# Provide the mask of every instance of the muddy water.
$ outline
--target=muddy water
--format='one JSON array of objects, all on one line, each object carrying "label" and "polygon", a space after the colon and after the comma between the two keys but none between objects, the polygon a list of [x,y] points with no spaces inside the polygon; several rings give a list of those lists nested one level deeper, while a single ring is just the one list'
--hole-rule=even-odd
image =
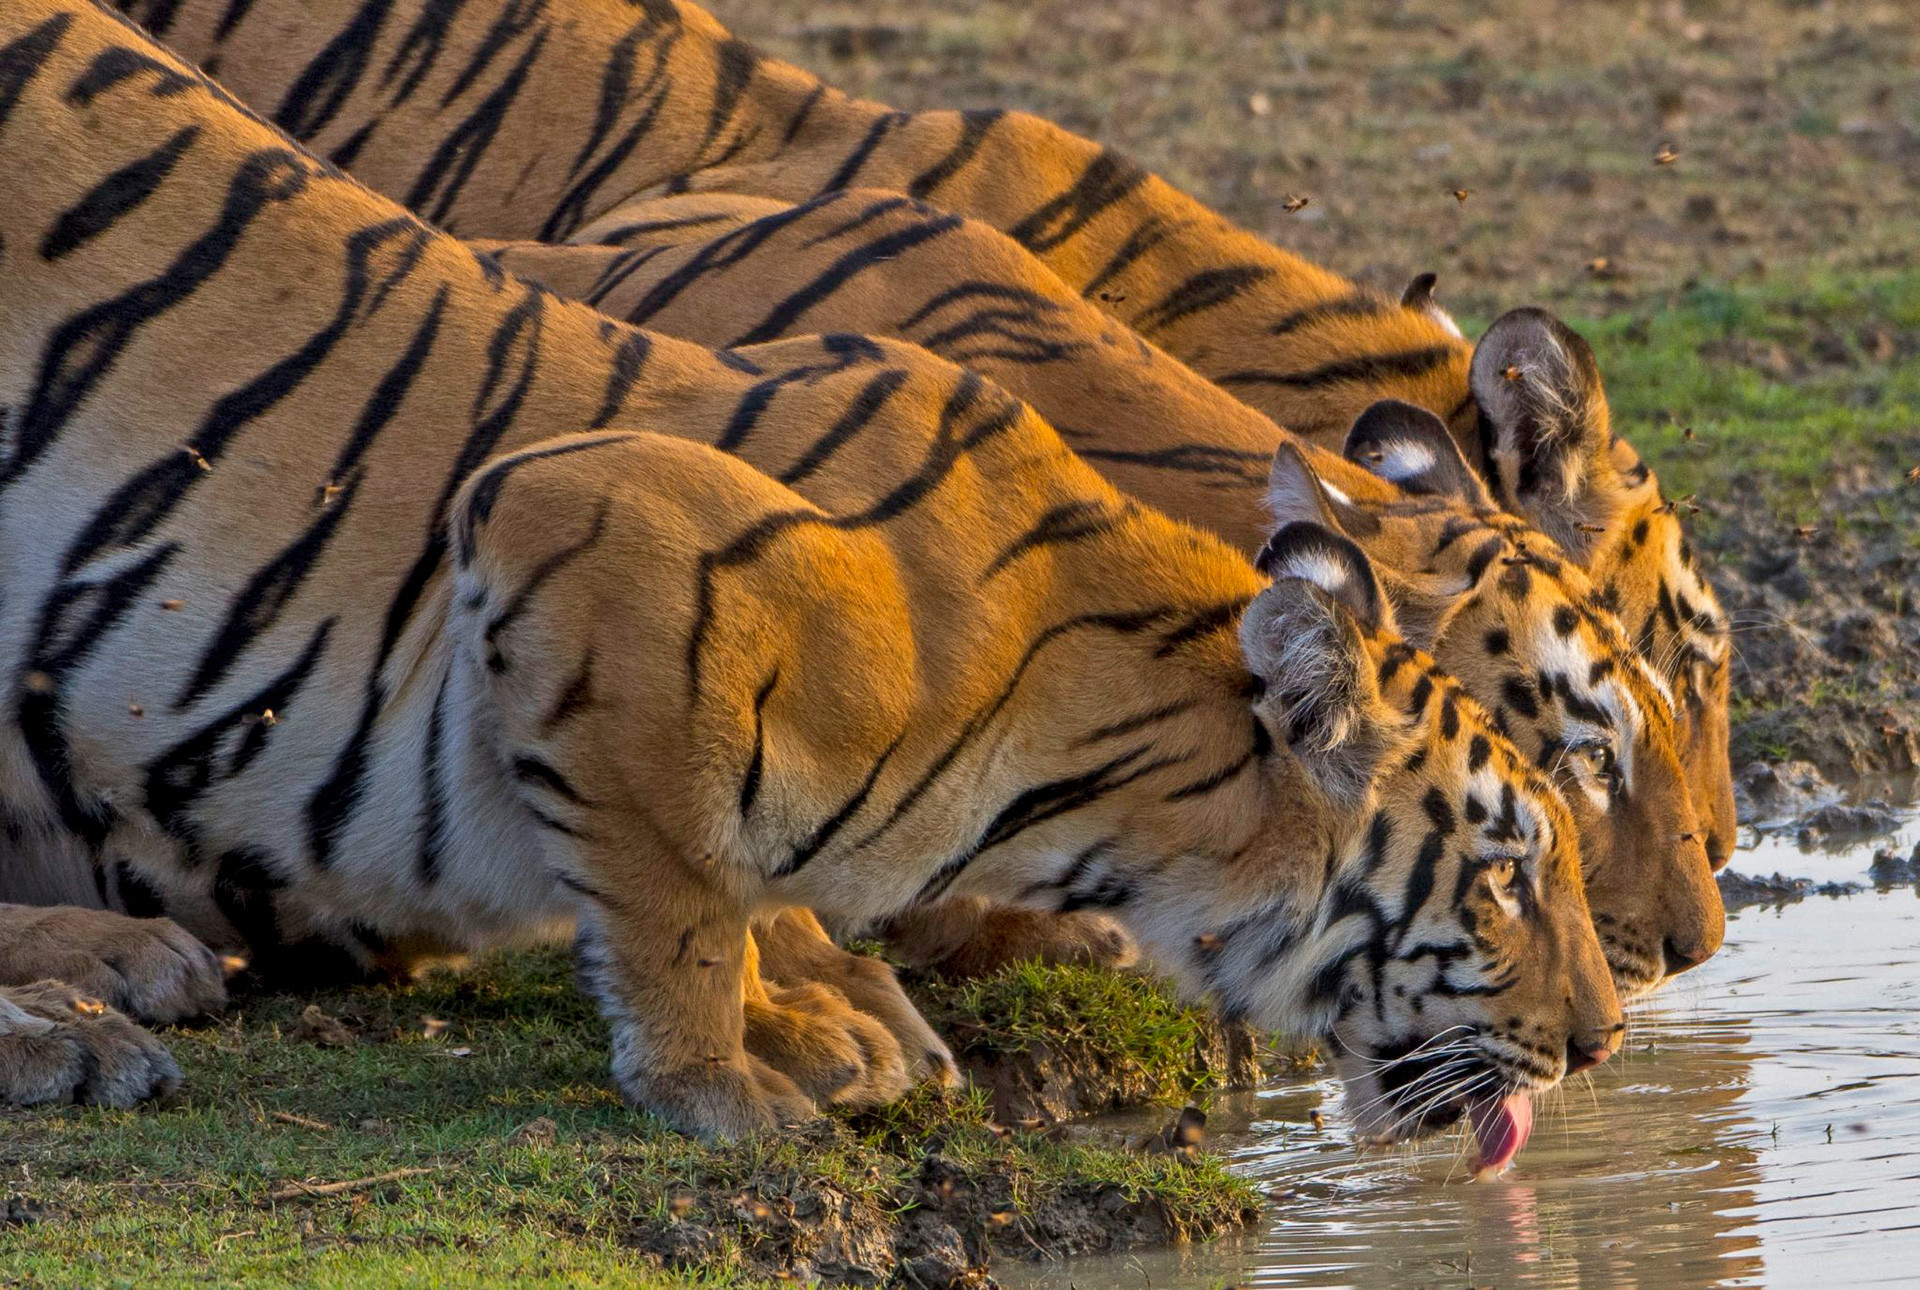
[{"label": "muddy water", "polygon": [[[1006,1286],[1094,1287],[1577,1287],[1840,1286],[1920,1284],[1920,892],[1910,885],[1877,893],[1869,883],[1864,893],[1734,913],[1723,953],[1632,1013],[1628,1045],[1614,1061],[1542,1104],[1533,1139],[1505,1179],[1470,1183],[1460,1135],[1415,1148],[1360,1152],[1343,1136],[1341,1094],[1329,1080],[1285,1084],[1214,1109],[1215,1143],[1275,1196],[1260,1232],[1191,1251],[994,1270]],[[1804,854],[1787,842],[1756,840],[1732,862],[1741,871],[1864,883],[1873,849],[1892,845],[1905,857],[1920,839],[1920,821],[1850,851]]]}]

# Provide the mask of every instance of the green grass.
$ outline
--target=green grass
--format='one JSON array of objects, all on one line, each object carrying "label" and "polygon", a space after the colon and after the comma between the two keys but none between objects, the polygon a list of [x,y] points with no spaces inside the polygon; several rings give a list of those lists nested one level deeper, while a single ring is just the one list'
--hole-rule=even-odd
[{"label": "green grass", "polygon": [[[1252,1190],[1209,1159],[1190,1162],[991,1127],[984,1096],[919,1094],[880,1113],[834,1116],[804,1130],[710,1151],[621,1105],[607,1078],[603,1028],[574,990],[562,952],[499,956],[471,974],[438,976],[418,986],[249,997],[215,1025],[166,1033],[188,1082],[169,1104],[129,1112],[77,1109],[0,1113],[0,1214],[14,1197],[40,1211],[38,1222],[0,1228],[0,1283],[134,1285],[681,1284],[645,1252],[674,1223],[702,1228],[701,1284],[757,1283],[791,1255],[737,1200],[744,1195],[775,1206],[802,1195],[842,1196],[858,1212],[878,1217],[913,1208],[923,1161],[935,1152],[971,1178],[994,1181],[1012,1240],[1022,1221],[1064,1198],[1118,1192],[1125,1202],[1156,1205],[1174,1231],[1214,1231],[1252,1204]],[[1145,980],[1078,972],[1064,991],[1047,971],[1025,969],[960,992],[982,1008],[1009,1008],[1008,1043],[1050,1021],[1100,1036],[1111,1055],[1160,1072],[1174,1097],[1185,1087],[1171,1051],[1200,1023]],[[427,1171],[342,1196],[274,1199],[295,1185],[364,1178],[405,1169]],[[353,1039],[342,1048],[302,1037],[301,1012],[311,1002],[342,1023]],[[1131,1010],[1155,1020],[1107,1034],[1105,1020]],[[530,1138],[515,1131],[544,1117],[552,1132]],[[1100,1011],[1076,1018],[1074,999]]]},{"label": "green grass", "polygon": [[1701,285],[1612,317],[1577,322],[1594,347],[1609,390],[1615,425],[1657,467],[1668,496],[1709,495],[1742,475],[1757,475],[1768,487],[1766,503],[1779,515],[1803,519],[1838,469],[1862,462],[1898,483],[1899,471],[1920,462],[1920,365],[1910,351],[1920,333],[1920,271],[1906,270],[1877,276],[1831,275],[1737,286]]}]

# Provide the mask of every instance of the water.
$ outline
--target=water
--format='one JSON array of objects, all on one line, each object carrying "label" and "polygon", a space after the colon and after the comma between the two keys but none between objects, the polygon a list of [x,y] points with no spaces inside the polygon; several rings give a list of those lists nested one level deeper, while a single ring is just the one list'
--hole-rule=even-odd
[{"label": "water", "polygon": [[[1910,887],[1734,913],[1722,953],[1633,1012],[1623,1053],[1541,1105],[1534,1136],[1506,1179],[1470,1183],[1461,1134],[1417,1147],[1359,1152],[1345,1136],[1339,1086],[1324,1078],[1275,1086],[1216,1107],[1214,1144],[1276,1197],[1257,1233],[1182,1251],[995,1270],[1004,1284],[1057,1290],[1117,1287],[1573,1287],[1848,1286],[1920,1284],[1920,891]],[[1885,838],[1846,851],[1804,854],[1785,840],[1752,840],[1732,864],[1743,872],[1865,882],[1868,860]],[[1904,857],[1920,838],[1916,819],[1891,844]],[[1310,1126],[1315,1109],[1325,1114],[1325,1130]]]}]

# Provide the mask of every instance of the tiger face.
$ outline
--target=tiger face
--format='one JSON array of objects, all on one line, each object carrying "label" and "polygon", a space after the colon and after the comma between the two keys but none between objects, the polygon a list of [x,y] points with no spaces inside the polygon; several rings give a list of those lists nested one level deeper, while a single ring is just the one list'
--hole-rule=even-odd
[{"label": "tiger face", "polygon": [[1493,722],[1566,797],[1585,872],[1587,898],[1618,989],[1633,998],[1711,955],[1721,943],[1725,918],[1680,760],[1673,712],[1666,693],[1595,594],[1591,584],[1551,538],[1495,508],[1438,417],[1409,405],[1387,402],[1368,409],[1348,435],[1347,456],[1386,478],[1342,475],[1342,488],[1321,481],[1300,454],[1283,450],[1276,459],[1271,501],[1281,519],[1306,511],[1360,538],[1374,559],[1408,637],[1431,650],[1437,663],[1487,708]]},{"label": "tiger face", "polygon": [[[1264,745],[1289,751],[1230,771],[1264,806],[1181,790],[1165,794],[1153,820],[1131,822],[1152,859],[1107,852],[1073,863],[1073,890],[1120,893],[1107,905],[1190,992],[1211,995],[1227,1015],[1325,1038],[1354,1094],[1359,1131],[1370,1140],[1401,1140],[1434,1131],[1472,1113],[1485,1165],[1504,1166],[1525,1139],[1526,1097],[1607,1056],[1618,1043],[1621,1010],[1583,893],[1575,823],[1549,778],[1530,763],[1456,681],[1401,638],[1368,560],[1352,542],[1315,523],[1284,526],[1263,550],[1258,566],[1275,580],[1241,618],[1241,649],[1251,675],[1267,679],[1254,705]],[[1303,817],[1295,803],[1313,797],[1329,805],[1323,814]]]},{"label": "tiger face", "polygon": [[1594,549],[1587,565],[1601,605],[1615,614],[1638,653],[1671,695],[1675,721],[1675,736],[1711,866],[1717,871],[1730,859],[1737,826],[1732,785],[1729,726],[1731,639],[1728,618],[1698,566],[1679,517],[1679,506],[1665,499],[1651,471],[1625,441],[1615,439],[1609,455],[1629,501],[1624,513]]},{"label": "tiger face", "polygon": [[1547,531],[1589,574],[1600,604],[1623,624],[1632,647],[1672,698],[1676,736],[1707,855],[1714,870],[1726,865],[1736,830],[1729,749],[1729,621],[1695,560],[1676,505],[1663,498],[1655,475],[1629,444],[1611,434],[1610,412],[1593,353],[1580,336],[1543,310],[1519,308],[1497,319],[1476,347],[1470,378],[1479,446],[1494,495],[1503,506]]}]

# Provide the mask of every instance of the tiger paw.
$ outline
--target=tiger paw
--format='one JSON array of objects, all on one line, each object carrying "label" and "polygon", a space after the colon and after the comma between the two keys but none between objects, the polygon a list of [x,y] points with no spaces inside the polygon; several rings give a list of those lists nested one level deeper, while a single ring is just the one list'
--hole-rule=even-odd
[{"label": "tiger paw", "polygon": [[907,1059],[900,1042],[878,1019],[855,1009],[841,992],[817,982],[786,988],[774,987],[763,1000],[748,999],[745,1011],[745,1047],[751,1055],[783,1074],[817,1103],[862,1106],[880,1105],[902,1095],[911,1085]]},{"label": "tiger paw", "polygon": [[959,1073],[951,1052],[904,992],[892,967],[878,958],[848,952],[832,942],[809,911],[788,909],[756,934],[760,945],[762,970],[770,986],[800,986],[811,982],[826,985],[858,1012],[878,1022],[894,1040],[904,1058],[908,1080],[950,1086],[959,1083]]},{"label": "tiger paw", "polygon": [[180,1072],[171,1055],[152,1035],[100,1000],[63,982],[41,981],[29,985],[0,988],[0,1105],[89,1104],[123,1109],[170,1092],[179,1085]]},{"label": "tiger paw", "polygon": [[784,1074],[748,1053],[727,1061],[718,1061],[700,1068],[660,1074],[645,1072],[636,1063],[622,1064],[628,1050],[616,1041],[615,1078],[627,1102],[656,1116],[672,1128],[711,1144],[729,1142],[799,1124],[818,1115],[817,1105]]},{"label": "tiger paw", "polygon": [[0,908],[0,984],[57,979],[147,1024],[166,1024],[220,1010],[227,1000],[224,968],[215,953],[169,918],[134,918],[109,911],[66,906],[43,908],[9,905]]}]

